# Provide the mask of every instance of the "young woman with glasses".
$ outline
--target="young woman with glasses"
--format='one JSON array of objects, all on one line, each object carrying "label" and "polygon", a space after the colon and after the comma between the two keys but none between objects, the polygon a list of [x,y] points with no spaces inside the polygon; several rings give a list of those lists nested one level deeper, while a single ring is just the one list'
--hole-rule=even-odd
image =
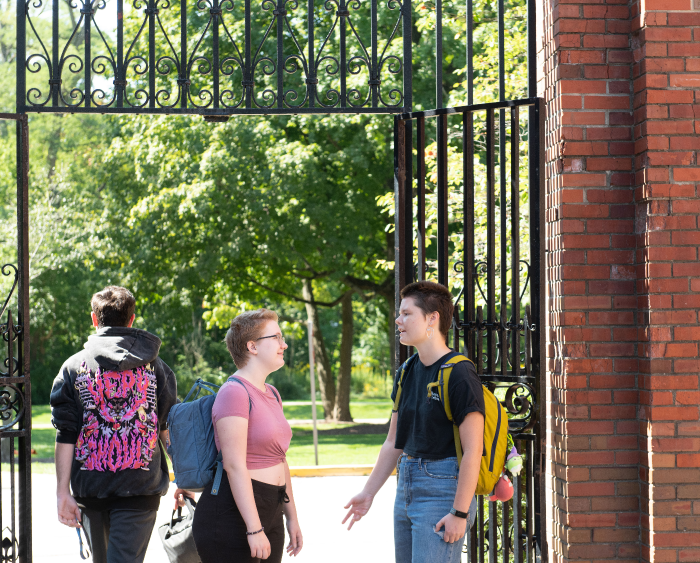
[{"label": "young woman with glasses", "polygon": [[232,322],[225,341],[238,370],[219,390],[212,411],[216,444],[223,456],[224,473],[218,493],[213,496],[210,485],[203,491],[195,512],[193,535],[202,563],[281,561],[284,549],[283,514],[286,519],[290,542],[286,549],[289,554],[296,556],[302,548],[303,540],[297,517],[286,454],[292,435],[291,429],[283,414],[282,402],[277,390],[266,382],[266,378],[284,365],[283,353],[287,346],[279,326],[277,314],[267,308],[241,313]]},{"label": "young woman with glasses", "polygon": [[[456,563],[460,561],[466,531],[474,522],[476,507],[475,493],[483,450],[484,406],[482,385],[472,364],[465,361],[455,364],[450,375],[448,392],[454,421],[458,428],[464,455],[460,466],[457,461],[453,425],[447,417],[437,392],[430,392],[429,384],[437,381],[441,366],[456,354],[445,344],[453,316],[452,295],[446,287],[435,283],[424,281],[408,285],[401,292],[402,299],[396,324],[399,331],[401,344],[414,347],[418,353],[407,361],[397,411],[392,412],[388,436],[382,447],[376,464],[362,492],[351,499],[345,508],[350,509],[342,523],[351,518],[348,530],[369,511],[374,497],[397,466],[398,474],[397,492],[394,510],[395,563]],[[396,401],[398,378],[402,372],[398,369],[391,400]]]}]

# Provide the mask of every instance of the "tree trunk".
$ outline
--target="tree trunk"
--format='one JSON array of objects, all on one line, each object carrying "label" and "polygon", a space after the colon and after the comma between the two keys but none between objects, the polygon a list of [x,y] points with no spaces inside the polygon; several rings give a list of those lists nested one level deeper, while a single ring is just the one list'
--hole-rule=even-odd
[{"label": "tree trunk", "polygon": [[340,370],[338,376],[337,399],[334,414],[334,419],[341,421],[351,422],[353,420],[351,415],[350,408],[351,375],[352,359],[353,333],[354,330],[353,321],[352,291],[347,291],[344,295],[341,302],[342,308],[342,333],[340,351]]},{"label": "tree trunk", "polygon": [[329,419],[333,416],[335,407],[336,395],[335,383],[331,371],[330,362],[321,330],[318,309],[314,302],[311,280],[304,279],[302,289],[308,319],[312,321],[313,329],[313,344],[314,348],[319,387],[325,419]]}]

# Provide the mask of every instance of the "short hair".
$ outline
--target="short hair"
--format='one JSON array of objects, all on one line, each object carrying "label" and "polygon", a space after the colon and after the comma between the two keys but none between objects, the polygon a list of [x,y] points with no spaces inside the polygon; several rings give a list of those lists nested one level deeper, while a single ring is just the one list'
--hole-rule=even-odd
[{"label": "short hair", "polygon": [[415,302],[416,306],[422,310],[425,316],[433,312],[439,312],[439,330],[446,338],[451,327],[454,313],[453,297],[448,288],[443,285],[434,282],[426,281],[419,281],[408,285],[403,288],[400,293],[401,300],[410,296]]},{"label": "short hair", "polygon": [[247,342],[254,341],[259,338],[265,324],[270,321],[278,321],[278,315],[273,311],[263,308],[244,312],[234,318],[228,331],[225,338],[225,342],[228,350],[237,368],[241,369],[247,364],[249,357],[249,353],[247,347]]},{"label": "short hair", "polygon": [[108,286],[96,293],[92,296],[91,303],[92,310],[98,320],[98,327],[102,327],[117,326],[126,327],[134,314],[135,308],[135,299],[132,293],[124,287],[116,286]]}]

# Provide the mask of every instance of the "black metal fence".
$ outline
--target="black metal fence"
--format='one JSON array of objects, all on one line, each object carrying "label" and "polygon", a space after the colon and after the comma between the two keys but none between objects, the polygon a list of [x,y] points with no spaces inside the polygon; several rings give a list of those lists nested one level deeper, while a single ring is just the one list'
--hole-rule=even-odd
[{"label": "black metal fence", "polygon": [[[18,66],[18,111],[133,113],[182,113],[224,116],[240,113],[394,113],[411,108],[411,61],[411,1],[347,0],[308,1],[302,5],[296,0],[244,0],[240,3],[229,0],[134,0],[129,13],[121,0],[109,4],[104,0],[18,0],[18,60],[27,62]],[[116,22],[116,35],[100,28],[98,13],[113,10],[106,18]],[[40,17],[47,1],[51,7],[51,31]],[[36,85],[27,85],[27,76],[42,76]]]},{"label": "black metal fence", "polygon": [[0,114],[0,120],[16,121],[17,149],[17,266],[8,263],[0,267],[0,271],[10,282],[10,288],[0,310],[0,336],[4,352],[0,357],[2,364],[0,368],[0,563],[19,561],[30,563],[32,559],[31,546],[32,538],[31,517],[31,400],[29,338],[29,322],[28,179],[28,121],[26,115]]},{"label": "black metal fence", "polygon": [[[536,98],[404,114],[395,118],[396,292],[397,309],[400,289],[415,280],[432,279],[452,289],[456,303],[451,345],[473,359],[483,383],[495,393],[510,414],[509,430],[518,450],[526,456],[524,475],[514,480],[514,499],[508,503],[480,501],[477,521],[465,547],[470,562],[530,563],[547,552],[539,527],[543,501],[540,472],[545,433],[543,420],[537,415],[544,396],[544,351],[542,282],[544,278],[543,245],[544,232],[540,227],[543,214],[543,103]],[[397,341],[397,363],[405,361],[410,351]],[[415,144],[412,134],[414,123],[416,129]],[[435,129],[426,127],[434,121]]]}]

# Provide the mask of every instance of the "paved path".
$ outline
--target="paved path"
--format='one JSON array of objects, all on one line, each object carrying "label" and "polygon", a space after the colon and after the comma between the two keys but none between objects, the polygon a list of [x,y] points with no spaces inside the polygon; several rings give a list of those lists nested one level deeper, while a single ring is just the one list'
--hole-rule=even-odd
[{"label": "paved path", "polygon": [[[344,505],[365,483],[367,477],[312,477],[292,479],[302,530],[305,540],[305,547],[295,560],[284,555],[283,561],[294,561],[314,563],[325,563],[329,561],[336,563],[394,563],[392,518],[395,478],[391,478],[377,496],[369,514],[349,532],[340,523],[345,514]],[[55,489],[55,476],[33,474],[33,500],[34,560],[43,563],[66,563],[81,562],[78,552],[78,541],[75,531],[59,524],[56,518]],[[155,529],[144,563],[169,563]],[[162,499],[156,526],[169,521],[172,508],[172,492]],[[2,486],[3,495],[9,494],[8,474],[3,474]],[[3,515],[3,525],[7,524],[7,516]]]}]

